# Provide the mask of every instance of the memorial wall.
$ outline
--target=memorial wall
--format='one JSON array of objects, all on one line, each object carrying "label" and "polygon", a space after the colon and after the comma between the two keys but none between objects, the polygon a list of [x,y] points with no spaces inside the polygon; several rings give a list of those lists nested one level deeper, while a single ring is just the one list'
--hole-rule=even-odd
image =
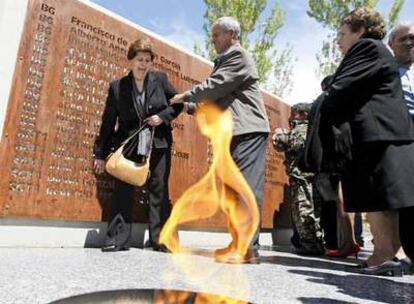
[{"label": "memorial wall", "polygon": [[[173,85],[181,92],[199,83],[208,76],[212,67],[210,62],[182,50],[152,33],[85,1],[51,0],[29,0],[25,22],[18,52],[1,140],[0,153],[0,166],[2,174],[0,181],[0,218],[50,219],[76,221],[101,221],[106,219],[110,206],[110,196],[114,182],[108,175],[96,177],[92,169],[92,149],[100,126],[102,113],[107,95],[109,82],[126,74],[128,70],[126,56],[130,43],[146,35],[152,40],[156,54],[155,68],[166,72]],[[172,152],[172,169],[170,181],[172,203],[189,187],[206,174],[211,156],[207,140],[198,132],[193,116],[182,114],[173,122],[175,143]],[[274,212],[283,200],[283,186],[286,181],[283,164],[284,155],[273,151],[269,138],[267,161],[264,207],[262,213],[264,227],[272,228]],[[280,126],[287,127],[289,107],[274,96],[263,93],[272,129]],[[146,219],[145,189],[137,189],[136,220],[143,223]],[[213,218],[191,226],[216,227],[224,224],[224,217],[219,214]]]}]

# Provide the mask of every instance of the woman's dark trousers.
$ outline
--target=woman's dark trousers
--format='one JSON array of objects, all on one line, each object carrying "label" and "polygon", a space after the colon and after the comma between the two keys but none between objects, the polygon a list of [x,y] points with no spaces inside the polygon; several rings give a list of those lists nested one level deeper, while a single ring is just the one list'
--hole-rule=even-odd
[{"label": "woman's dark trousers", "polygon": [[[164,148],[162,149],[153,149],[151,154],[150,165],[150,176],[146,185],[148,193],[149,211],[148,217],[149,221],[149,243],[151,247],[158,247],[159,236],[162,228],[169,216],[171,210],[169,198],[169,194],[168,181],[170,173],[171,161],[171,148]],[[117,233],[127,234],[128,239],[130,238],[131,226],[133,219],[133,206],[135,202],[134,195],[136,187],[115,179],[115,185],[112,197],[112,208],[110,222],[120,220],[120,214],[125,222],[125,228],[117,229],[117,232],[112,232],[108,230],[107,238]]]}]

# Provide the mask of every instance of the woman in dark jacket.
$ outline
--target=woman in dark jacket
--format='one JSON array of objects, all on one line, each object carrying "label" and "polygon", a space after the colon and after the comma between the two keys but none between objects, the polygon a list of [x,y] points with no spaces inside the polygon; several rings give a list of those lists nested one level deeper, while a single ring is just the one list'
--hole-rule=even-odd
[{"label": "woman in dark jacket", "polygon": [[[154,250],[165,250],[158,243],[160,231],[170,213],[168,182],[170,172],[171,158],[172,132],[171,121],[178,116],[182,109],[182,105],[170,105],[169,100],[176,94],[176,90],[170,83],[164,73],[151,71],[154,56],[150,39],[139,39],[130,46],[127,57],[130,62],[131,70],[128,75],[111,83],[104,111],[99,135],[96,141],[94,153],[95,154],[94,169],[97,174],[104,173],[105,159],[111,150],[117,147],[136,130],[145,125],[143,131],[139,133],[139,145],[136,158],[145,159],[150,152],[150,176],[147,182],[147,188],[149,196],[149,243]],[[135,187],[115,179],[115,186],[112,198],[111,222],[102,251],[115,251],[127,249],[131,226]],[[154,133],[152,144],[152,150],[150,149],[152,129]],[[128,224],[122,225],[125,221]]]},{"label": "woman in dark jacket", "polygon": [[[339,47],[345,56],[333,77],[332,85],[319,97],[322,101],[320,110],[321,116],[320,133],[330,133],[335,126],[339,130],[331,143],[334,147],[327,147],[327,151],[333,150],[349,157],[349,149],[352,153],[352,158],[346,165],[342,180],[345,209],[348,212],[384,212],[391,217],[399,214],[401,240],[405,251],[412,259],[414,238],[405,236],[414,230],[414,127],[403,98],[397,63],[388,49],[381,41],[385,34],[385,24],[383,18],[376,12],[367,8],[358,8],[343,19],[338,39]],[[364,263],[353,270],[367,274],[393,274],[398,276],[401,272],[401,264],[393,260],[395,252],[386,257],[382,254],[380,260],[378,252],[381,248],[375,247],[374,254]],[[378,232],[371,224],[371,229],[376,241]],[[389,242],[396,241],[390,238]]]}]

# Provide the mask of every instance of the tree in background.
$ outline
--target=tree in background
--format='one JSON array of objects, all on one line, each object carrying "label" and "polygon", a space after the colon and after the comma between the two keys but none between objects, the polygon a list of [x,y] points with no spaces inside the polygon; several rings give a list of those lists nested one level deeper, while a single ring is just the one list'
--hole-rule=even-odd
[{"label": "tree in background", "polygon": [[289,44],[283,49],[278,53],[276,49],[274,57],[274,62],[271,76],[264,86],[264,88],[277,95],[281,97],[285,97],[291,93],[293,86],[293,78],[292,80],[294,64],[297,62],[297,58],[292,58],[292,48]]},{"label": "tree in background", "polygon": [[267,6],[268,0],[204,0],[207,7],[205,15],[204,30],[206,34],[205,44],[206,52],[203,52],[199,45],[194,47],[195,52],[212,60],[216,55],[211,40],[211,27],[215,20],[223,16],[231,16],[240,21],[241,31],[240,39],[242,46],[250,51],[253,55],[256,61],[261,84],[265,88],[282,97],[291,92],[292,86],[293,64],[294,60],[291,55],[292,47],[287,44],[284,49],[280,50],[274,47],[274,42],[276,37],[284,23],[285,17],[285,12],[281,9],[278,0],[274,3],[267,18],[262,22],[262,16]]},{"label": "tree in background", "polygon": [[[323,77],[334,73],[342,57],[342,55],[337,45],[336,33],[340,27],[340,25],[342,18],[355,8],[363,6],[375,8],[380,0],[309,0],[308,3],[309,8],[307,12],[310,17],[313,18],[323,26],[331,31],[323,42],[321,50],[317,55],[317,59],[319,63],[319,74]],[[388,20],[387,24],[389,29],[390,28],[395,25],[404,3],[404,0],[394,0],[391,8],[388,14]]]}]

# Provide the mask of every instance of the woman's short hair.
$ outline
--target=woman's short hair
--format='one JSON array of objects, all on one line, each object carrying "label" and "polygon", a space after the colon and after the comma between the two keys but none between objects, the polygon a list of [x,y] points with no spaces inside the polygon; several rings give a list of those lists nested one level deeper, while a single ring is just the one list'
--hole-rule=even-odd
[{"label": "woman's short hair", "polygon": [[127,58],[128,60],[132,60],[137,54],[139,52],[148,52],[151,56],[151,60],[153,61],[155,57],[155,55],[152,48],[152,44],[150,39],[145,37],[146,38],[141,38],[133,42],[130,46],[128,51]]},{"label": "woman's short hair", "polygon": [[365,28],[365,32],[361,38],[369,38],[381,40],[385,37],[386,33],[386,27],[384,19],[380,13],[370,8],[366,7],[361,7],[354,10],[342,20],[342,25],[346,24],[349,26],[352,32],[356,32],[362,28]]}]

